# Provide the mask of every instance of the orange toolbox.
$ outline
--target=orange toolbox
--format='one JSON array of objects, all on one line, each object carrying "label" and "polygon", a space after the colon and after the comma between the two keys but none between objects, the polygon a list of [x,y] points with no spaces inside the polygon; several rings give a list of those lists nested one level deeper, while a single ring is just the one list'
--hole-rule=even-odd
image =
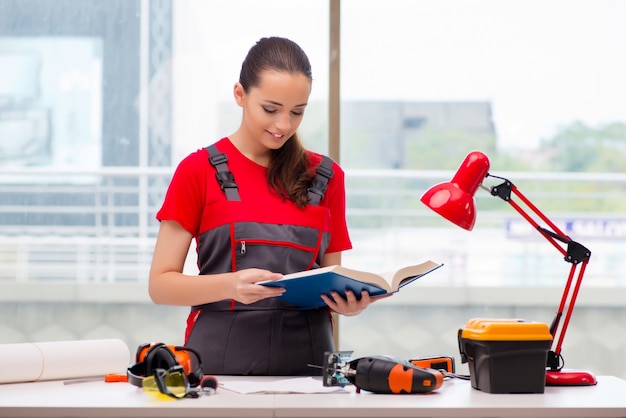
[{"label": "orange toolbox", "polygon": [[458,342],[462,363],[468,363],[471,384],[473,388],[490,393],[543,393],[545,388],[546,365],[548,353],[552,342],[552,337],[547,324],[527,321],[520,319],[495,319],[478,318],[469,320],[464,328],[458,330]]}]

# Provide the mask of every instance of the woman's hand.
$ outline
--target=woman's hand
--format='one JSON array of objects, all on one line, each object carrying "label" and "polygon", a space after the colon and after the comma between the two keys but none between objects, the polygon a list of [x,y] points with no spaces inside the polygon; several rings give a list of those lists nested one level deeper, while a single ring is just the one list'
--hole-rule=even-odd
[{"label": "woman's hand", "polygon": [[372,302],[392,296],[392,294],[387,294],[371,297],[367,291],[362,291],[360,299],[357,299],[356,295],[351,290],[346,290],[346,298],[344,299],[340,294],[335,291],[331,292],[331,298],[326,295],[321,295],[321,297],[324,301],[334,312],[347,316],[353,316],[358,314],[365,310]]},{"label": "woman's hand", "polygon": [[286,289],[258,285],[257,282],[280,280],[283,276],[279,273],[274,273],[267,270],[251,268],[238,271],[234,273],[234,278],[233,282],[234,290],[234,294],[233,299],[244,304],[250,304],[266,298],[275,297],[282,295]]}]

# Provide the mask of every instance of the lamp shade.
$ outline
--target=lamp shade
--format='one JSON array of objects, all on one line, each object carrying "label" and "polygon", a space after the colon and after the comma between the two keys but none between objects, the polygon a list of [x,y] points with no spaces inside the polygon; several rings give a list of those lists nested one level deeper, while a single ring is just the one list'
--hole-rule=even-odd
[{"label": "lamp shade", "polygon": [[446,219],[466,230],[472,230],[476,219],[476,207],[474,195],[477,189],[487,175],[490,165],[488,157],[480,151],[473,151],[467,155],[451,181],[437,184],[426,191],[421,198],[421,202]]}]

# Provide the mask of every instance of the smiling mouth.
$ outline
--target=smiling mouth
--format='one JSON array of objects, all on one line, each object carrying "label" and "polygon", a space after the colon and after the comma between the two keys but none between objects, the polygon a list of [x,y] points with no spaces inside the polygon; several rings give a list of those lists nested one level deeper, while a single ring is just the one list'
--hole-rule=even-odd
[{"label": "smiling mouth", "polygon": [[275,138],[277,139],[281,139],[286,135],[282,134],[278,134],[268,131],[267,132]]}]

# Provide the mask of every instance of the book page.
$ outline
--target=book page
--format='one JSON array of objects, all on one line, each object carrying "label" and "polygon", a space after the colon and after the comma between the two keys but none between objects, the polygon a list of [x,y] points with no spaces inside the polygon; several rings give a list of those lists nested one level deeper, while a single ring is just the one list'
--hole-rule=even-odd
[{"label": "book page", "polygon": [[429,260],[423,263],[402,268],[394,273],[383,275],[375,273],[358,270],[338,265],[329,266],[311,270],[303,271],[285,275],[282,279],[278,280],[277,283],[284,281],[330,273],[332,273],[378,287],[388,292],[393,292],[398,290],[400,286],[412,281],[419,277],[437,268],[442,265]]},{"label": "book page", "polygon": [[391,283],[392,281],[390,274],[389,277],[385,277],[376,273],[361,271],[340,266],[334,266],[332,271],[343,276],[379,287],[387,291],[391,291],[392,287]]},{"label": "book page", "polygon": [[393,289],[397,290],[399,287],[412,281],[417,277],[425,274],[443,265],[429,260],[423,263],[417,265],[404,267],[399,270],[394,274],[391,282]]},{"label": "book page", "polygon": [[385,289],[387,292],[391,290],[391,274],[389,279],[375,273],[367,272],[353,269],[338,265],[334,265],[316,269],[303,271],[284,275],[282,280],[286,280],[317,275],[325,273],[334,273],[356,280],[376,286]]},{"label": "book page", "polygon": [[328,270],[362,282],[371,284],[382,288],[389,292],[397,291],[402,285],[406,284],[427,273],[443,265],[429,260],[420,264],[403,267],[394,273],[379,274],[352,269],[342,266],[333,266],[326,268]]}]

